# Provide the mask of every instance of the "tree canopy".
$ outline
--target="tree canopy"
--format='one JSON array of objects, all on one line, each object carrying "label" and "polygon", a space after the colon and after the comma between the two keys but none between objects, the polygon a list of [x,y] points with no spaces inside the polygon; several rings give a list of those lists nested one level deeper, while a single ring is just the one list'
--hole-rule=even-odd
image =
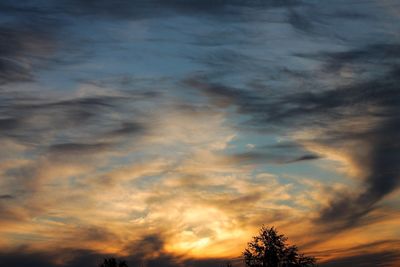
[{"label": "tree canopy", "polygon": [[258,235],[253,237],[252,241],[248,243],[247,247],[243,253],[245,264],[249,267],[307,267],[316,266],[316,259],[313,257],[309,257],[298,252],[297,246],[287,244],[287,237],[278,233],[278,231],[273,227],[269,228],[262,225]]},{"label": "tree canopy", "polygon": [[126,262],[122,260],[118,260],[114,258],[105,258],[102,264],[99,265],[99,267],[128,267],[127,263]]}]

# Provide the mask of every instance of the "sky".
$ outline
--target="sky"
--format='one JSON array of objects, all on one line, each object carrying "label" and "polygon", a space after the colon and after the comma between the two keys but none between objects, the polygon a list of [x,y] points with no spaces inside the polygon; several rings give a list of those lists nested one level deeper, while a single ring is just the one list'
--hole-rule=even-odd
[{"label": "sky", "polygon": [[96,266],[105,257],[125,258],[130,266],[164,267],[172,266],[185,267],[220,266],[227,261],[241,267],[241,252],[262,225],[274,226],[304,253],[317,257],[321,267],[354,266],[400,266],[400,3],[395,0],[149,0],[58,0],[15,1],[0,0],[0,170],[0,263],[10,267],[61,267]]}]

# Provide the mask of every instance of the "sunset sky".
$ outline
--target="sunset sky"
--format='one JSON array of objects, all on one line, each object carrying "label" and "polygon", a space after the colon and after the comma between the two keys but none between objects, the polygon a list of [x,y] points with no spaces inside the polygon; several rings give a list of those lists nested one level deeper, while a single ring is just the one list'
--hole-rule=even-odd
[{"label": "sunset sky", "polygon": [[44,0],[28,1],[0,0],[0,267],[95,267],[104,257],[113,256],[127,260],[129,266],[164,267],[218,267],[228,260],[241,267],[241,252],[263,224],[276,227],[304,252],[317,257],[321,267],[400,266],[400,2],[395,0],[112,0]]}]

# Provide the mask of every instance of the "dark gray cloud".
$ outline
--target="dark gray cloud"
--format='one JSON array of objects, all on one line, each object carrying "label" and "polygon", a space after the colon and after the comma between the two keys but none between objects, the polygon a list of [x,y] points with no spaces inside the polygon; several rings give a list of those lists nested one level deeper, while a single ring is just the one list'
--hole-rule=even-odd
[{"label": "dark gray cloud", "polygon": [[[230,259],[192,259],[165,253],[162,251],[163,247],[163,239],[158,235],[155,234],[146,236],[140,240],[132,244],[131,247],[127,248],[130,252],[130,256],[122,258],[115,255],[98,253],[90,250],[76,249],[62,249],[44,252],[32,252],[26,247],[21,247],[12,251],[0,252],[0,262],[6,266],[17,266],[19,267],[26,266],[61,267],[82,267],[80,266],[97,267],[102,262],[104,258],[113,257],[125,260],[132,267],[138,266],[159,267],[170,267],[183,266],[192,267],[221,266]],[[88,233],[93,240],[104,239],[104,233],[100,231],[88,229]],[[60,259],[69,259],[61,264]],[[85,238],[89,235],[85,233]],[[158,254],[158,256],[153,255]]]},{"label": "dark gray cloud", "polygon": [[286,162],[290,163],[294,163],[297,162],[313,160],[321,158],[320,156],[312,154],[307,154],[302,156],[301,156],[288,161]]},{"label": "dark gray cloud", "polygon": [[[93,150],[95,147],[100,149],[100,145],[94,145],[91,143],[97,143],[99,138],[132,136],[134,134],[139,134],[145,128],[143,123],[135,122],[123,119],[117,120],[109,118],[108,113],[113,112],[121,113],[123,112],[119,109],[137,98],[133,96],[120,97],[108,96],[80,97],[64,100],[47,100],[29,95],[20,98],[17,93],[4,93],[1,97],[4,103],[0,107],[0,112],[3,117],[0,121],[0,136],[15,139],[21,142],[36,145],[45,142],[55,143],[51,150],[53,152],[62,150],[67,151],[78,150],[78,145],[85,151]],[[84,134],[76,137],[71,131],[78,128]],[[51,141],[58,136],[63,136],[63,139]],[[102,141],[101,149],[105,149],[107,145]],[[71,142],[71,145],[61,144]]]},{"label": "dark gray cloud", "polygon": [[136,134],[141,133],[145,130],[143,125],[139,123],[133,122],[124,122],[119,126],[121,127],[117,128],[109,133],[111,137],[112,136],[124,136]]},{"label": "dark gray cloud", "polygon": [[[315,58],[322,61],[327,68],[325,71],[333,71],[348,63],[367,68],[371,63],[378,70],[371,72],[367,78],[357,77],[355,83],[322,90],[314,88],[310,90],[288,91],[278,93],[269,89],[251,90],[247,88],[236,88],[215,82],[206,76],[193,77],[184,81],[187,85],[195,88],[207,96],[219,107],[233,106],[237,108],[237,112],[250,117],[245,126],[264,131],[282,131],[312,127],[322,130],[322,134],[312,141],[326,146],[339,148],[347,152],[361,171],[362,169],[364,183],[359,194],[341,194],[326,208],[321,211],[321,215],[317,222],[325,224],[334,224],[338,227],[349,227],[354,225],[376,207],[377,202],[399,187],[400,169],[398,163],[400,159],[400,147],[397,141],[400,131],[400,105],[400,92],[397,87],[400,82],[399,67],[400,56],[397,44],[376,44],[343,52],[314,54]],[[236,156],[242,161],[254,161],[265,160],[272,157],[256,152],[252,152]],[[313,155],[303,155],[285,162],[294,162],[300,160],[314,159]],[[364,147],[363,152],[356,149],[360,145]],[[366,126],[367,121],[372,121]]]},{"label": "dark gray cloud", "polygon": [[48,255],[48,253],[30,253],[22,249],[11,252],[4,253],[0,253],[0,259],[2,263],[5,266],[35,266],[52,267],[56,266],[51,260],[52,255]]},{"label": "dark gray cloud", "polygon": [[[292,0],[279,1],[273,0],[260,1],[256,0],[241,0],[229,1],[225,0],[213,1],[192,0],[188,1],[180,0],[158,0],[144,1],[140,0],[130,1],[123,0],[113,1],[104,0],[98,1],[87,0],[83,1],[42,1],[38,3],[34,1],[15,2],[6,0],[0,3],[0,17],[6,18],[4,23],[0,26],[0,83],[31,81],[35,79],[35,73],[44,68],[48,69],[61,64],[74,64],[82,57],[86,59],[92,55],[90,49],[85,49],[92,44],[89,39],[85,40],[74,35],[68,29],[75,17],[80,19],[92,16],[99,20],[106,19],[122,19],[133,20],[154,18],[159,19],[166,16],[184,15],[193,16],[209,15],[216,19],[229,18],[240,18],[245,16],[248,21],[251,17],[245,15],[243,10],[253,9],[292,8],[299,5],[302,1]],[[303,27],[304,18],[291,9],[289,22]],[[61,52],[68,53],[67,57]]]},{"label": "dark gray cloud", "polygon": [[255,0],[219,0],[215,1],[209,0],[191,0],[187,1],[181,0],[152,0],[148,1],[138,0],[133,1],[121,0],[115,1],[101,0],[99,1],[86,0],[82,1],[60,1],[56,2],[46,1],[38,4],[34,1],[29,1],[21,3],[10,1],[3,1],[1,7],[8,12],[14,12],[24,14],[28,13],[41,15],[50,13],[59,14],[105,16],[117,18],[132,19],[140,19],[165,15],[169,15],[168,10],[181,13],[194,13],[202,12],[211,14],[215,13],[220,14],[228,14],[231,8],[241,8],[245,7],[260,8],[283,7],[288,7],[296,5],[301,2],[297,0],[267,0],[263,1]]},{"label": "dark gray cloud", "polygon": [[358,255],[340,258],[329,261],[320,265],[322,267],[337,267],[346,266],[363,267],[388,266],[392,266],[400,259],[400,255],[397,251],[393,250],[394,251],[388,251],[372,253],[365,253]]},{"label": "dark gray cloud", "polygon": [[51,145],[49,149],[50,153],[61,154],[75,154],[79,155],[83,153],[85,154],[88,153],[95,153],[104,151],[110,148],[111,145],[108,143],[98,143],[90,144],[82,143],[84,144],[78,143],[64,143],[62,144],[57,144]]},{"label": "dark gray cloud", "polygon": [[256,8],[287,7],[295,5],[300,2],[297,0],[267,0],[263,1],[255,0],[219,0],[215,1],[209,0],[159,0],[141,1],[143,0],[131,1],[122,0],[110,2],[106,0],[98,1],[87,0],[83,1],[75,1],[74,6],[70,5],[70,10],[79,14],[79,13],[95,15],[103,15],[117,17],[121,18],[136,19],[146,18],[156,16],[172,15],[167,11],[185,14],[200,14],[198,13],[209,14],[225,15],[234,14],[240,14],[240,10],[237,8]]},{"label": "dark gray cloud", "polygon": [[238,163],[245,164],[252,164],[256,163],[263,164],[286,164],[298,162],[311,160],[315,160],[321,158],[320,156],[312,154],[308,154],[296,156],[297,152],[294,150],[290,151],[287,151],[284,153],[275,152],[277,153],[259,152],[246,152],[228,156],[228,158]]},{"label": "dark gray cloud", "polygon": [[42,30],[16,22],[17,23],[4,24],[0,26],[0,85],[10,82],[30,81],[34,79],[34,62],[47,57],[54,51],[54,41],[48,33]]},{"label": "dark gray cloud", "polygon": [[[388,42],[383,38],[373,37],[382,42],[363,45],[353,40],[348,47],[346,41],[355,33],[339,27],[335,33],[330,26],[339,20],[367,20],[367,16],[360,10],[350,11],[345,7],[335,10],[333,15],[301,1],[289,0],[193,0],[107,1],[0,1],[0,12],[4,23],[0,27],[0,136],[38,149],[37,154],[27,153],[28,159],[37,158],[37,162],[8,170],[5,175],[29,183],[39,177],[40,160],[57,164],[56,159],[64,160],[65,155],[77,156],[77,160],[116,148],[123,138],[146,134],[147,127],[152,123],[146,111],[135,101],[162,96],[158,88],[163,81],[151,82],[151,93],[114,92],[119,96],[100,95],[72,97],[60,99],[44,89],[20,90],[15,84],[37,80],[39,70],[54,70],[61,64],[74,63],[77,55],[84,55],[83,59],[89,59],[95,49],[100,55],[105,49],[112,50],[109,45],[97,50],[99,44],[89,31],[75,35],[70,25],[89,22],[159,19],[160,26],[168,16],[185,16],[210,19],[217,30],[207,34],[192,33],[190,44],[195,46],[189,58],[207,67],[208,72],[185,80],[184,85],[195,89],[215,106],[204,105],[205,109],[231,108],[247,119],[240,129],[265,133],[284,133],[305,128],[320,130],[321,134],[308,141],[344,151],[362,171],[361,188],[355,192],[339,192],[315,221],[334,231],[358,225],[376,208],[381,200],[399,187],[400,146],[397,140],[400,133],[399,87],[400,79],[400,46],[395,42]],[[56,252],[34,253],[27,249],[22,248],[0,253],[0,262],[8,266],[54,266],[58,258],[70,254],[71,260],[65,263],[64,267],[95,266],[106,256],[87,250],[61,250]],[[163,252],[164,241],[161,235],[150,235],[126,248],[132,256],[127,259],[132,266],[141,265],[151,250],[156,252],[161,256],[146,261],[147,266],[220,266],[225,260],[186,260]],[[321,157],[306,151],[300,144],[288,144],[258,147],[250,152],[227,155],[228,159],[244,164],[262,163],[285,164],[314,160]],[[372,253],[330,262],[327,266],[342,266],[352,262],[359,265],[376,263],[371,256],[390,263],[398,255],[392,252]],[[8,204],[25,193],[10,190],[0,194],[0,210],[4,221],[20,220],[19,215]],[[313,53],[294,53],[296,45],[311,46],[307,51],[319,51],[320,45],[315,48],[308,42],[294,42],[303,39],[305,34],[311,35],[315,44],[340,40],[341,52],[333,48]],[[101,229],[85,227],[82,239],[111,241],[116,237]],[[342,71],[350,69],[352,85],[332,85],[322,80],[333,76],[340,77]],[[92,82],[94,87],[137,87],[137,82],[128,78],[117,82]],[[322,68],[317,71],[308,71],[304,62],[321,63]],[[282,80],[292,80],[302,86],[281,88]],[[231,202],[253,202],[258,196],[246,196]],[[184,103],[180,111],[197,110],[193,103]],[[34,186],[25,186],[23,190],[35,192]],[[277,26],[272,31],[268,25],[259,22],[267,22]],[[367,126],[359,126],[358,121],[370,121]],[[300,69],[288,65],[296,63],[301,60]],[[73,70],[69,69],[62,75],[68,78]],[[79,83],[84,75],[72,78]],[[104,35],[105,42],[114,42]],[[174,90],[183,90],[180,83]],[[288,64],[279,64],[289,59]],[[197,29],[189,27],[191,33]],[[226,83],[233,76],[233,80]]]},{"label": "dark gray cloud", "polygon": [[7,194],[2,194],[4,195],[0,195],[0,200],[5,200],[12,199],[15,197],[13,195]]},{"label": "dark gray cloud", "polygon": [[327,222],[344,221],[346,226],[350,226],[373,209],[375,204],[385,196],[398,188],[399,184],[400,168],[397,163],[400,159],[400,146],[395,140],[400,133],[400,129],[398,126],[400,122],[400,117],[394,113],[392,118],[386,118],[374,131],[363,138],[357,138],[370,148],[368,155],[362,155],[355,153],[352,155],[361,169],[365,171],[364,183],[364,187],[362,191],[359,195],[343,195],[333,201],[330,206],[323,210],[319,222]]}]

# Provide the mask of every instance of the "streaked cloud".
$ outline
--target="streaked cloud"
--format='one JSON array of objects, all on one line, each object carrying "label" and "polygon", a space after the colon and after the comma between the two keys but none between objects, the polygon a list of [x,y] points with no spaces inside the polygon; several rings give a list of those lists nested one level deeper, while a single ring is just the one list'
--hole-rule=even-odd
[{"label": "streaked cloud", "polygon": [[400,72],[399,19],[395,1],[329,1],[321,4],[311,1],[161,1],[48,1],[19,3],[4,0],[0,6],[0,146],[0,262],[13,266],[95,266],[104,256],[113,255],[127,258],[130,264],[153,266],[208,266],[222,264],[229,259],[239,266],[238,256],[249,239],[262,224],[275,225],[295,243],[319,258],[322,266],[363,265],[377,262],[395,266],[399,261],[398,205],[400,148],[397,140],[399,135]]}]

